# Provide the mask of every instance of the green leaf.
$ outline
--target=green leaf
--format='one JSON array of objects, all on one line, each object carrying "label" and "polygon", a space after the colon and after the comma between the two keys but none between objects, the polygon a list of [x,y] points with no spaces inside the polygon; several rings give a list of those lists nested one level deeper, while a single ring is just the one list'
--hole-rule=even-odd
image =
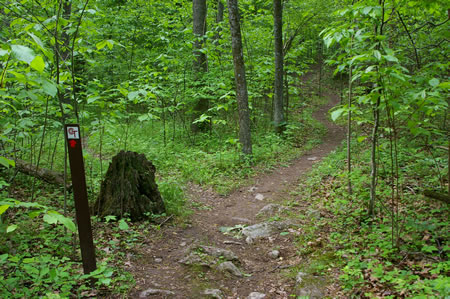
[{"label": "green leaf", "polygon": [[14,225],[9,225],[6,230],[6,233],[9,233],[15,231],[17,229],[17,225],[13,224]]},{"label": "green leaf", "polygon": [[289,235],[289,232],[282,232],[281,231],[280,236],[284,236]]},{"label": "green leaf", "polygon": [[446,89],[450,89],[450,81],[445,81],[447,82],[443,82],[439,84],[439,87]]},{"label": "green leaf", "polygon": [[119,228],[122,230],[127,230],[129,229],[129,225],[126,223],[124,219],[121,219],[119,222]]},{"label": "green leaf", "polygon": [[44,71],[45,67],[45,63],[42,57],[38,55],[39,56],[36,56],[30,64],[31,67],[41,73]]},{"label": "green leaf", "polygon": [[440,81],[436,78],[432,78],[434,79],[429,80],[429,84],[433,87],[435,87],[439,85],[440,83]]},{"label": "green leaf", "polygon": [[129,100],[132,101],[137,97],[139,96],[139,91],[131,91],[133,92],[129,92],[128,95],[127,94]]},{"label": "green leaf", "polygon": [[44,210],[36,210],[38,211],[33,211],[28,214],[28,217],[31,219],[33,219],[40,215],[43,211]]},{"label": "green leaf", "polygon": [[368,6],[366,7],[364,7],[362,11],[363,14],[366,15],[367,15],[371,12],[372,8],[373,7]]},{"label": "green leaf", "polygon": [[25,46],[17,45],[12,45],[11,48],[14,55],[19,61],[21,61],[25,62],[29,64],[33,61],[36,55],[34,54],[33,50]]},{"label": "green leaf", "polygon": [[69,218],[63,215],[59,214],[55,214],[56,217],[60,223],[64,225],[67,229],[73,232],[76,232],[76,227],[73,221]]},{"label": "green leaf", "polygon": [[9,168],[10,166],[15,167],[15,161],[10,159],[8,159],[4,157],[0,156],[0,165],[5,166],[3,167]]},{"label": "green leaf", "polygon": [[7,260],[8,256],[8,254],[6,253],[1,255],[0,256],[0,262],[5,262]]},{"label": "green leaf", "polygon": [[364,141],[364,140],[368,138],[368,136],[359,136],[357,139],[358,142],[360,143]]},{"label": "green leaf", "polygon": [[114,41],[112,40],[107,40],[106,43],[109,49],[112,50],[114,43]]},{"label": "green leaf", "polygon": [[99,96],[90,96],[89,98],[88,96],[87,103],[90,104],[94,102],[100,98]]},{"label": "green leaf", "polygon": [[149,119],[149,115],[147,114],[143,114],[145,115],[142,115],[138,117],[138,121],[142,122],[147,120]]},{"label": "green leaf", "polygon": [[0,215],[1,215],[11,206],[9,205],[1,205],[0,208]]},{"label": "green leaf", "polygon": [[391,55],[385,55],[384,57],[387,61],[394,62],[399,62],[397,58],[395,56]]},{"label": "green leaf", "polygon": [[113,40],[104,40],[96,44],[96,48],[99,50],[103,49],[106,45],[110,50],[113,48],[114,42]]},{"label": "green leaf", "polygon": [[344,108],[340,108],[336,110],[331,113],[331,117],[333,121],[335,121],[342,115],[345,110]]},{"label": "green leaf", "polygon": [[381,54],[378,50],[374,50],[373,53],[374,57],[378,60],[381,60],[382,55]]},{"label": "green leaf", "polygon": [[49,224],[55,224],[59,221],[58,220],[55,216],[55,214],[53,214],[49,212],[50,213],[45,214],[43,218],[44,221]]},{"label": "green leaf", "polygon": [[52,97],[56,96],[57,92],[57,88],[56,84],[48,80],[44,80],[42,86],[44,92]]}]

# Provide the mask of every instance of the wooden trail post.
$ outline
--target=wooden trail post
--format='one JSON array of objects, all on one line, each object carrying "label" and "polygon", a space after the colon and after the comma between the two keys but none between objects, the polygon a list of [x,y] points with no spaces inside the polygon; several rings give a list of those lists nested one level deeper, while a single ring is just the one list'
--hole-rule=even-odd
[{"label": "wooden trail post", "polygon": [[92,232],[86,185],[85,172],[82,151],[80,128],[78,124],[67,124],[65,127],[65,134],[67,142],[74,197],[76,213],[76,219],[78,226],[80,244],[84,273],[87,274],[97,269],[96,268],[95,250],[93,242]]}]

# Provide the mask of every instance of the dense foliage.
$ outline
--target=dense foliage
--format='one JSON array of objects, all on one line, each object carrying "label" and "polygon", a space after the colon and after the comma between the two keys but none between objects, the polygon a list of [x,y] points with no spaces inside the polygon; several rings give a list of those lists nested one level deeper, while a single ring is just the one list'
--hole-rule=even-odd
[{"label": "dense foliage", "polygon": [[[279,134],[273,133],[274,63],[273,2],[268,0],[240,0],[239,4],[248,89],[253,149],[253,157],[243,157],[238,136],[239,124],[227,10],[221,10],[220,0],[207,1],[206,31],[203,37],[193,34],[192,1],[106,0],[13,1],[0,0],[0,270],[5,276],[0,293],[2,297],[66,296],[79,289],[78,297],[89,290],[89,276],[82,276],[70,233],[76,229],[70,218],[73,214],[73,202],[63,186],[54,187],[19,172],[18,162],[67,174],[67,158],[62,130],[64,123],[81,123],[90,200],[95,201],[107,161],[121,149],[143,152],[155,164],[160,174],[159,183],[169,214],[186,215],[182,188],[189,182],[213,186],[219,193],[227,193],[259,172],[297,156],[317,142],[324,130],[310,115],[322,98],[322,79],[307,88],[300,77],[313,66],[321,75],[326,61],[334,71],[335,83],[341,86],[343,102],[331,112],[332,119],[340,121],[348,115],[349,138],[346,173],[333,169],[329,176],[344,178],[349,188],[333,186],[333,202],[326,207],[339,221],[330,237],[334,243],[356,244],[362,251],[354,252],[345,246],[338,253],[349,258],[343,266],[342,287],[349,292],[359,289],[373,295],[370,284],[389,285],[394,295],[448,295],[448,225],[445,221],[446,205],[423,201],[423,191],[428,190],[449,196],[448,57],[448,2],[440,0],[283,1],[284,109],[285,130]],[[127,292],[120,285],[131,279],[119,269],[120,259],[113,260],[114,250],[95,274],[100,289]],[[197,44],[207,59],[207,69],[202,75],[195,66]],[[122,220],[107,228],[99,222],[96,226],[118,236],[129,225]],[[408,258],[415,252],[420,252],[421,259]],[[413,281],[420,281],[419,286],[408,287]],[[136,240],[120,245],[131,247]],[[98,231],[100,244],[106,241]],[[206,107],[198,108],[201,101],[207,103]]]}]

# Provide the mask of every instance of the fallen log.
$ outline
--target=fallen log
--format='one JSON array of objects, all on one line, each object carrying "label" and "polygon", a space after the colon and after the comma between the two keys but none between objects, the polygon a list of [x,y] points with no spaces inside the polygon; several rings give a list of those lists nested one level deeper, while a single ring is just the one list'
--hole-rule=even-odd
[{"label": "fallen log", "polygon": [[72,185],[68,183],[64,184],[64,173],[55,171],[44,168],[38,168],[34,165],[20,159],[16,159],[15,163],[15,167],[18,171],[22,173],[36,178],[51,184],[61,186],[65,185],[67,189],[71,189]]},{"label": "fallen log", "polygon": [[447,194],[438,192],[431,190],[424,190],[423,194],[427,197],[439,200],[440,201],[445,203],[450,204],[450,196]]}]

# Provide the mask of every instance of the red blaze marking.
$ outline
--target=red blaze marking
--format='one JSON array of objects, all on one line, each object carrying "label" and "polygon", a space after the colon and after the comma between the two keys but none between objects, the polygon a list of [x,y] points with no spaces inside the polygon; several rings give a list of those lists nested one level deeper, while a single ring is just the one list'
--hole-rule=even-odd
[{"label": "red blaze marking", "polygon": [[71,147],[74,148],[75,148],[75,147],[77,143],[75,140],[70,140],[69,142]]}]

